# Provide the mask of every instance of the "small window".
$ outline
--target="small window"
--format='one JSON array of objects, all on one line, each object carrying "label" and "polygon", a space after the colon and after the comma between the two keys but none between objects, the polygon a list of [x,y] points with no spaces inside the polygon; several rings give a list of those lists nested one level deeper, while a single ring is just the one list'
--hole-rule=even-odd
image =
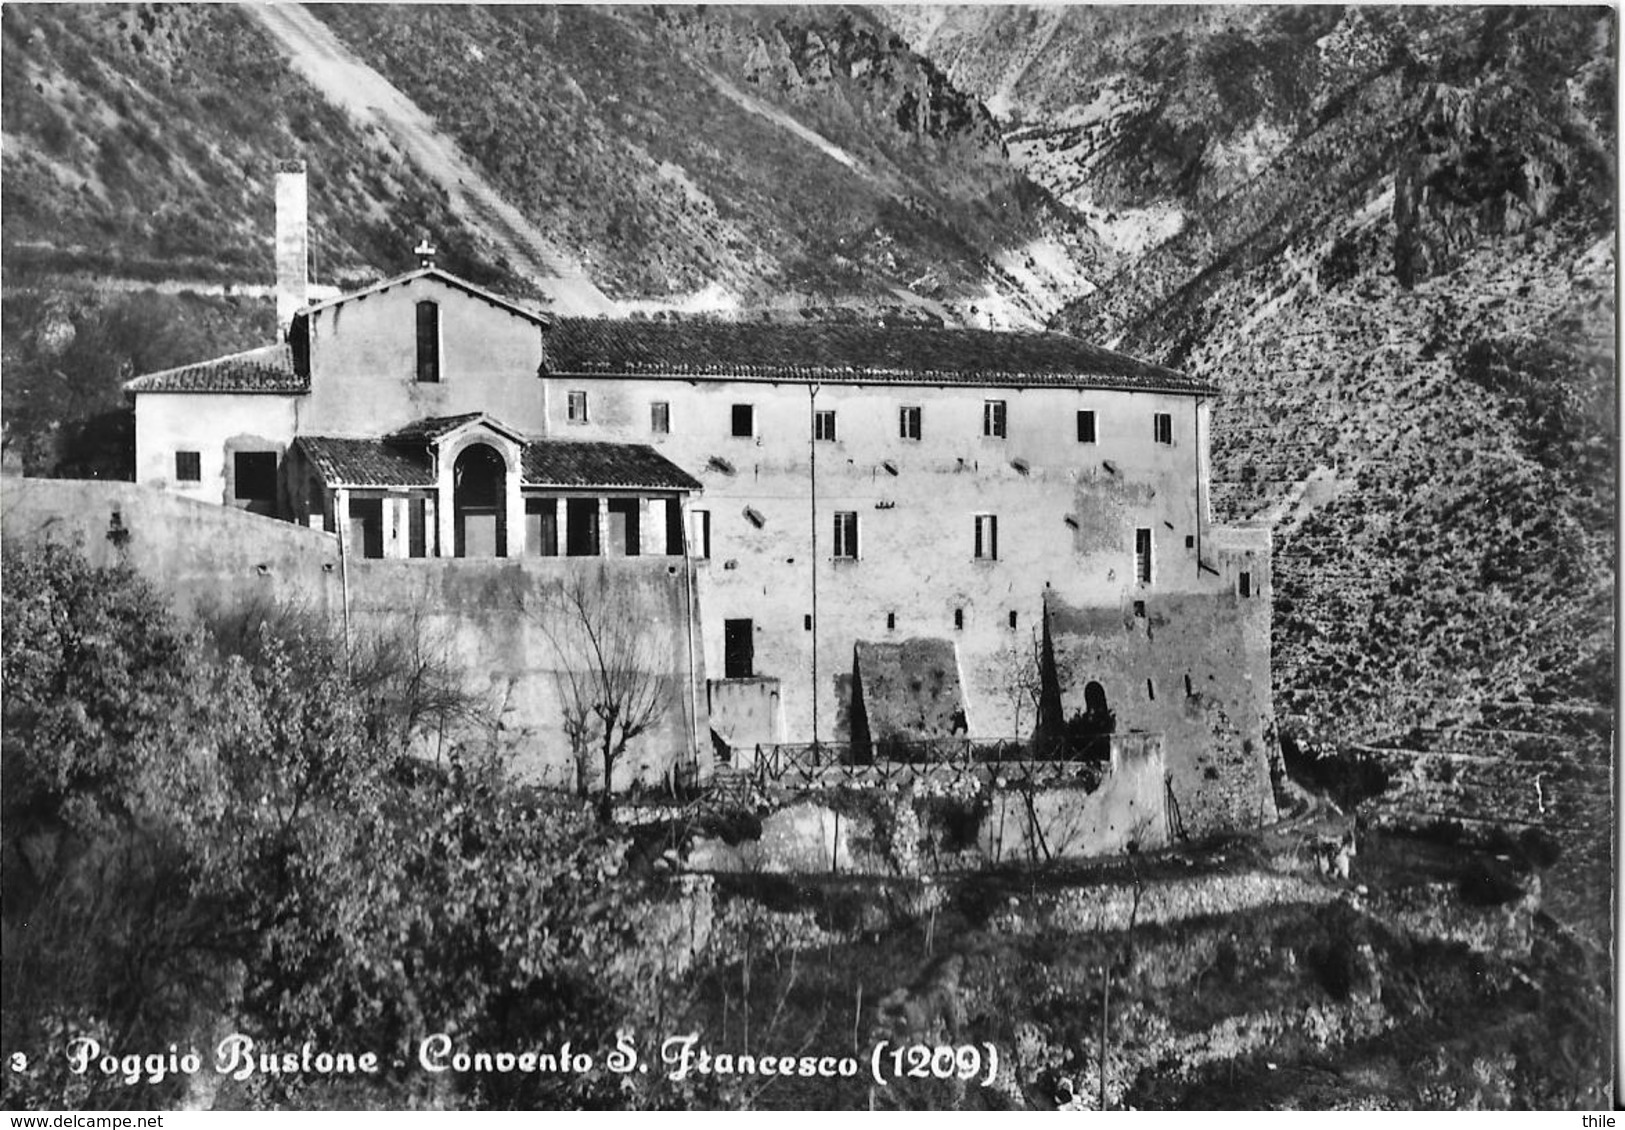
[{"label": "small window", "polygon": [[1094,410],[1078,410],[1077,415],[1077,442],[1093,444],[1097,442],[1096,419],[1096,414]]},{"label": "small window", "polygon": [[987,437],[1005,438],[1007,434],[1006,419],[1006,402],[1002,400],[989,400],[984,402],[983,434]]},{"label": "small window", "polygon": [[421,301],[416,304],[416,378],[418,382],[432,383],[440,381],[440,353],[439,330],[440,323],[438,304],[432,301]]},{"label": "small window", "polygon": [[567,421],[576,424],[586,424],[588,420],[588,411],[587,392],[583,390],[570,390],[568,394]]},{"label": "small window", "polygon": [[905,406],[900,409],[900,438],[917,441],[921,439],[922,408],[918,406]]},{"label": "small window", "polygon": [[277,457],[276,452],[237,452],[234,456],[234,496],[239,500],[262,502],[274,502],[277,495],[276,485]]},{"label": "small window", "polygon": [[669,402],[652,402],[651,407],[651,433],[656,434],[670,434],[670,407]]},{"label": "small window", "polygon": [[1016,610],[1010,610],[1008,614],[1008,625],[1011,630],[1015,630],[1018,625],[1018,614]]},{"label": "small window", "polygon": [[176,480],[183,482],[201,482],[201,468],[200,453],[195,451],[176,451],[175,456]]},{"label": "small window", "polygon": [[700,559],[709,559],[711,555],[711,512],[707,510],[695,509],[692,513],[694,532],[694,556]]},{"label": "small window", "polygon": [[832,410],[819,410],[814,412],[814,437],[816,441],[831,442],[836,441],[836,413]]},{"label": "small window", "polygon": [[1135,535],[1135,551],[1134,574],[1137,581],[1141,583],[1151,583],[1153,564],[1152,557],[1152,531],[1148,528],[1137,528]]},{"label": "small window", "polygon": [[1172,445],[1172,431],[1171,414],[1165,413],[1155,413],[1154,418],[1154,439],[1157,444]]},{"label": "small window", "polygon": [[974,555],[977,560],[994,560],[998,558],[997,530],[997,517],[993,515],[975,515],[974,536]]},{"label": "small window", "polygon": [[964,626],[964,612],[963,608],[955,608],[954,613],[954,626],[956,630],[963,630]]},{"label": "small window", "polygon": [[887,630],[895,630],[896,626],[896,616],[895,612],[887,612],[886,622]]},{"label": "small window", "polygon": [[732,436],[737,437],[751,437],[755,436],[754,409],[752,404],[734,404],[732,408],[731,418],[732,424]]},{"label": "small window", "polygon": [[1239,572],[1238,583],[1238,592],[1240,597],[1245,598],[1249,598],[1252,594],[1252,590],[1250,572],[1246,571]]},{"label": "small window", "polygon": [[804,631],[811,631],[813,626],[813,622],[811,614],[804,614]]},{"label": "small window", "polygon": [[856,560],[859,555],[858,530],[858,516],[856,512],[835,512],[834,517],[834,554],[835,558]]}]

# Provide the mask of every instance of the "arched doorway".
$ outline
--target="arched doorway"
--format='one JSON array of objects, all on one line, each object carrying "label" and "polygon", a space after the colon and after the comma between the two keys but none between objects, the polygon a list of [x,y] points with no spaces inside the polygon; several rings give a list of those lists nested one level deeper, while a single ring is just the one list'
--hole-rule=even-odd
[{"label": "arched doorway", "polygon": [[1073,721],[1075,745],[1081,751],[1079,755],[1088,760],[1108,760],[1110,756],[1111,735],[1115,732],[1115,713],[1110,709],[1105,690],[1100,682],[1091,680],[1084,687],[1085,710],[1079,715],[1074,715]]},{"label": "arched doorway", "polygon": [[454,465],[454,511],[455,555],[459,557],[506,557],[506,537],[504,491],[507,467],[500,453],[487,444],[473,444],[459,454]]}]

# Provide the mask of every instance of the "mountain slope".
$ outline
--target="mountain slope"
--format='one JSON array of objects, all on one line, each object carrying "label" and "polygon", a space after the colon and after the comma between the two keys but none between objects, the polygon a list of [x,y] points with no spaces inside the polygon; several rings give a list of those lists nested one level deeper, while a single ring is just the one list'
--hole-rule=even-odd
[{"label": "mountain slope", "polygon": [[[796,295],[890,300],[896,288],[955,307],[968,316],[1034,323],[1089,288],[1088,269],[1102,254],[1077,219],[1011,167],[986,112],[859,11],[838,9],[384,8],[363,5],[314,9],[347,43],[430,112],[533,223],[574,253],[608,292],[619,297],[676,297],[715,287],[747,305]],[[433,65],[424,65],[421,44],[437,44]]]},{"label": "mountain slope", "polygon": [[434,123],[384,78],[351,55],[328,29],[300,4],[253,5],[246,9],[280,44],[298,71],[332,103],[366,128],[383,130],[409,160],[435,181],[460,221],[490,239],[510,266],[529,280],[558,312],[573,315],[613,313],[613,304],[583,275],[580,266],[559,252],[476,172],[461,153],[435,127]]},{"label": "mountain slope", "polygon": [[1232,519],[1267,513],[1320,467],[1337,481],[1320,508],[1306,507],[1277,540],[1276,650],[1282,724],[1327,738],[1392,733],[1470,716],[1497,700],[1606,704],[1612,700],[1614,395],[1610,16],[1573,9],[1440,16],[1418,11],[1403,57],[1351,90],[1255,178],[1208,210],[1211,217],[1145,257],[1062,320],[1214,379],[1225,392],[1215,412],[1216,508]]},{"label": "mountain slope", "polygon": [[441,262],[467,277],[514,291],[528,289],[449,209],[443,196],[378,132],[365,130],[291,70],[282,54],[244,9],[213,5],[6,5],[3,14],[0,120],[4,130],[3,233],[7,279],[44,272],[81,271],[126,278],[264,286],[273,280],[273,162],[301,155],[309,160],[313,280],[334,285],[412,266],[411,246],[428,231],[447,249]]}]

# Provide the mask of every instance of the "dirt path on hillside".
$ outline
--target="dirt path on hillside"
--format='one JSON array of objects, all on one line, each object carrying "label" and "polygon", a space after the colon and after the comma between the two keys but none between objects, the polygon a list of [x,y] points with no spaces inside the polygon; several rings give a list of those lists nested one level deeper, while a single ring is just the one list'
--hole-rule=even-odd
[{"label": "dirt path on hillside", "polygon": [[878,184],[879,180],[853,155],[776,107],[741,90],[712,68],[695,59],[691,63],[716,91],[748,112],[761,117],[783,129],[820,152],[841,164],[865,180]]},{"label": "dirt path on hillside", "polygon": [[365,126],[379,126],[404,155],[448,192],[453,211],[471,228],[487,236],[508,259],[516,271],[530,278],[560,314],[614,314],[618,307],[586,275],[581,267],[503,198],[452,140],[439,131],[431,117],[381,74],[363,62],[300,3],[250,4],[245,10],[260,21],[286,53],[294,66],[329,100]]}]

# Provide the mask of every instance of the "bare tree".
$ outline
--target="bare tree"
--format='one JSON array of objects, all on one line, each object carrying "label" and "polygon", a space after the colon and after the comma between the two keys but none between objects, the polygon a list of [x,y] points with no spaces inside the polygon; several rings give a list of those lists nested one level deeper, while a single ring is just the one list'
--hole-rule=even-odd
[{"label": "bare tree", "polygon": [[656,725],[670,704],[668,681],[660,674],[654,638],[623,602],[616,600],[606,573],[601,568],[595,572],[576,571],[532,613],[562,665],[557,675],[562,701],[564,729],[577,761],[578,788],[584,791],[589,758],[596,756],[603,776],[598,811],[608,820],[613,786],[613,772],[631,742]]},{"label": "bare tree", "polygon": [[1042,638],[1036,631],[1028,642],[1009,642],[995,654],[995,676],[997,688],[1003,693],[1011,708],[1013,737],[1023,741],[1023,715],[1030,706],[1038,729],[1034,733],[1035,746],[1053,746],[1059,741],[1057,731],[1062,727],[1060,694],[1073,683],[1077,665],[1075,656],[1066,652],[1055,654],[1046,631]]}]

